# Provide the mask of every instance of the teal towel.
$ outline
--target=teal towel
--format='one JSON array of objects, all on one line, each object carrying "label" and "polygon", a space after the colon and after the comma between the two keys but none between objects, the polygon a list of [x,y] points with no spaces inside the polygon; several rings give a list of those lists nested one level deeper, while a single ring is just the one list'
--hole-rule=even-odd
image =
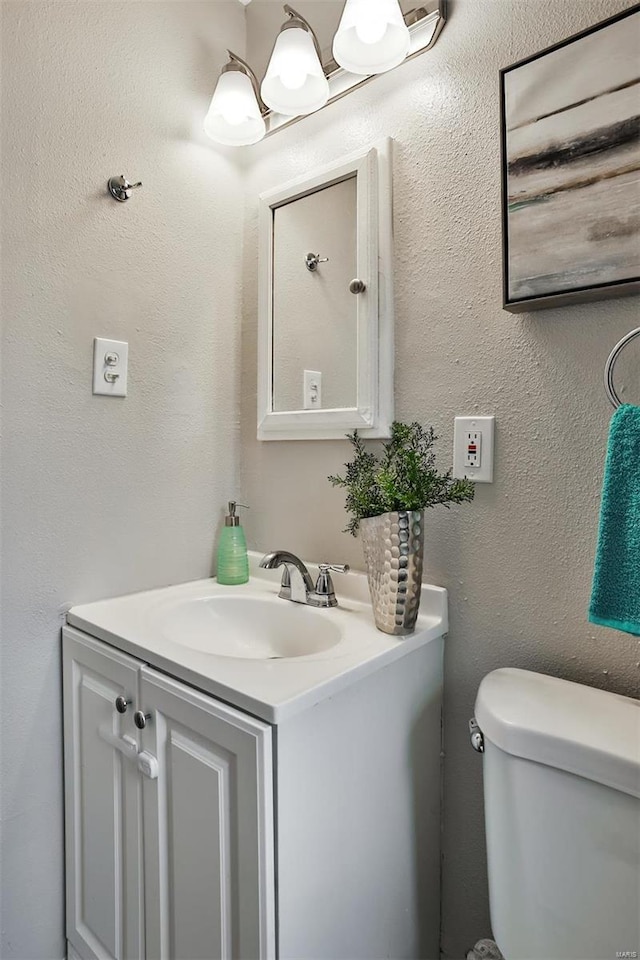
[{"label": "teal towel", "polygon": [[640,636],[640,407],[624,404],[614,412],[610,427],[601,506],[598,540],[589,617],[591,622]]}]

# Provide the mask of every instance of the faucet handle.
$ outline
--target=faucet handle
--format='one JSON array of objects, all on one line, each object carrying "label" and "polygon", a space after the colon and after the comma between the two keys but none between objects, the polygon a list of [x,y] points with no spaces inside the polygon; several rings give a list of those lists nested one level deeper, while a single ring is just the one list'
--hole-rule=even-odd
[{"label": "faucet handle", "polygon": [[333,583],[330,572],[348,573],[351,568],[347,565],[336,565],[325,563],[319,563],[319,574],[315,589],[316,596],[321,599],[321,605],[324,606],[332,607],[337,605]]},{"label": "faucet handle", "polygon": [[331,564],[325,563],[321,563],[318,565],[321,576],[331,572],[335,572],[345,574],[350,571],[350,567],[348,564],[342,565]]}]

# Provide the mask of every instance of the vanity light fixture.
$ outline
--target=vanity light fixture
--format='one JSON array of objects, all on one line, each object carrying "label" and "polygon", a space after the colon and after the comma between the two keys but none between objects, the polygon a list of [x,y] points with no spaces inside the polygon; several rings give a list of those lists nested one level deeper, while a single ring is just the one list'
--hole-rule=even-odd
[{"label": "vanity light fixture", "polygon": [[[204,125],[204,130],[211,139],[224,145],[241,146],[257,143],[266,135],[291,124],[348,94],[353,89],[372,80],[376,74],[388,71],[403,62],[432,48],[445,25],[447,0],[421,0],[418,7],[403,14],[398,0],[346,0],[337,32],[333,41],[333,57],[323,63],[318,39],[308,21],[288,4],[283,5],[288,19],[280,28],[261,88],[253,71],[243,59],[229,51],[229,61],[222,69]],[[246,6],[252,0],[239,0]]]},{"label": "vanity light fixture", "polygon": [[247,63],[229,50],[229,61],[222,69],[204,124],[205,133],[213,140],[224,145],[237,146],[254,144],[261,140],[266,132],[264,115],[269,111],[260,98],[257,78]]},{"label": "vanity light fixture", "polygon": [[398,0],[346,0],[338,30],[333,41],[333,55],[337,63],[347,71],[361,75],[375,75],[392,69],[404,61],[410,49],[410,34],[400,7]]},{"label": "vanity light fixture", "polygon": [[262,98],[269,108],[280,114],[291,117],[309,114],[323,107],[329,99],[329,85],[322,66],[322,56],[316,35],[308,22],[289,5],[285,4],[284,9],[289,18],[282,26],[274,47],[261,88]]}]

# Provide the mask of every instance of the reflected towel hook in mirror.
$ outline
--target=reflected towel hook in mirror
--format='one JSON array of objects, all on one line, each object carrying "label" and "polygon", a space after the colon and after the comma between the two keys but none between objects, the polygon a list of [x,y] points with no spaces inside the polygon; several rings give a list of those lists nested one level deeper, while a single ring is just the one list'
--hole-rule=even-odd
[{"label": "reflected towel hook in mirror", "polygon": [[616,408],[622,405],[623,401],[620,398],[615,388],[613,377],[616,362],[621,352],[627,344],[640,335],[640,327],[631,331],[618,342],[611,352],[605,364],[604,379],[605,391],[612,405]]},{"label": "reflected towel hook in mirror", "polygon": [[329,262],[329,257],[322,258],[319,254],[311,253],[307,253],[305,260],[305,264],[307,268],[310,272],[315,272],[317,269],[319,264],[322,263]]}]

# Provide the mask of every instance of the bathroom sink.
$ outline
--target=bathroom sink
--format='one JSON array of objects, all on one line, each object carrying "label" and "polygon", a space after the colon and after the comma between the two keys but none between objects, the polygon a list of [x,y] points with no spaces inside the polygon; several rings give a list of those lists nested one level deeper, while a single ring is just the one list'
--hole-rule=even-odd
[{"label": "bathroom sink", "polygon": [[441,639],[447,628],[446,590],[435,586],[423,585],[420,615],[415,635],[398,639],[375,629],[366,575],[354,571],[340,580],[337,608],[317,609],[278,597],[282,571],[260,568],[261,553],[250,553],[250,582],[231,587],[206,579],[72,607],[67,614],[67,624],[161,671],[268,722],[279,723],[312,704],[327,699],[367,673],[382,668],[434,639],[433,657],[441,657]]},{"label": "bathroom sink", "polygon": [[275,598],[215,595],[177,600],[149,613],[158,629],[167,640],[196,651],[217,656],[259,660],[287,659],[308,656],[326,651],[340,643],[343,631],[326,614],[309,607]]}]

